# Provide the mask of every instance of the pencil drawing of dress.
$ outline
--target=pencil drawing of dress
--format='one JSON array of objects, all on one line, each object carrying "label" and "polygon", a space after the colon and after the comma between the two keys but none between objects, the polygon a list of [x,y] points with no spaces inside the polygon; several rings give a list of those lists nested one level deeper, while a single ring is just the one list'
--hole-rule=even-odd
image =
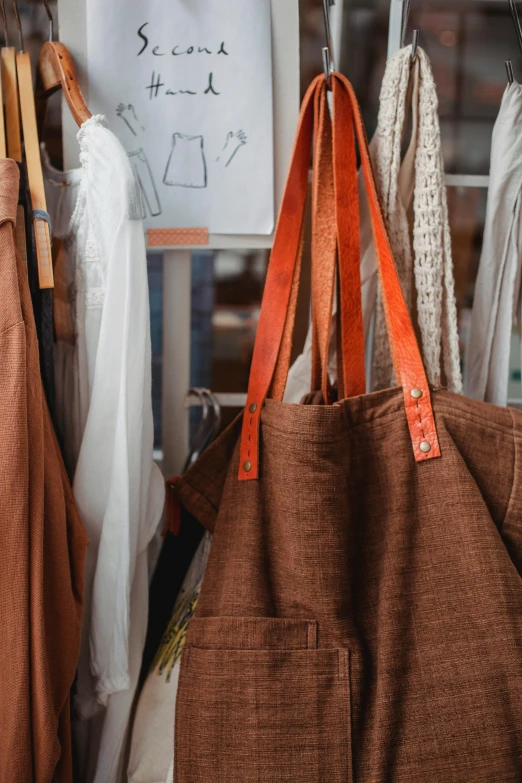
[{"label": "pencil drawing of dress", "polygon": [[165,185],[190,188],[205,188],[207,184],[207,171],[204,150],[204,139],[202,135],[191,136],[175,132],[172,137],[172,145],[164,175],[163,181]]}]

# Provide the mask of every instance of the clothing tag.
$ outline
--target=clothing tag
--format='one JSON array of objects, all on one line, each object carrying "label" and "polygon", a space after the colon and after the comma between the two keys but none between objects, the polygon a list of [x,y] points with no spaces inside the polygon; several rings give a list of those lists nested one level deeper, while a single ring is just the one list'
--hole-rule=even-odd
[{"label": "clothing tag", "polygon": [[147,234],[148,247],[175,246],[204,245],[208,245],[209,239],[209,233],[208,228],[174,228],[170,229],[148,229]]}]

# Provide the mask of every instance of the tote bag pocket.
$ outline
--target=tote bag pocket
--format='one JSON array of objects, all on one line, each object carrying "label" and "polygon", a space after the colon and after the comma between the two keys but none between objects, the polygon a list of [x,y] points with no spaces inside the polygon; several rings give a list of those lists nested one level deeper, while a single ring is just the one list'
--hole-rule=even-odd
[{"label": "tote bag pocket", "polygon": [[[266,619],[208,618],[209,634],[205,639],[204,619],[195,620],[196,625],[183,654],[177,703],[175,749],[175,783],[296,783],[352,783],[349,653],[346,649],[314,649],[316,624],[305,620],[293,621]],[[220,648],[220,638],[227,638],[233,625],[236,631],[235,648]],[[268,646],[253,647],[258,640],[264,641]],[[217,648],[209,648],[211,638],[216,640]]]}]

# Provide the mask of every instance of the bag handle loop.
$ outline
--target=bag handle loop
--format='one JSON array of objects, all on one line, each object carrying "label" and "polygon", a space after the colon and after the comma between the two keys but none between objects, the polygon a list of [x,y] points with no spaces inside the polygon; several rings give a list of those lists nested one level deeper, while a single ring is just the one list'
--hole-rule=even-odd
[{"label": "bag handle loop", "polygon": [[[314,123],[316,129],[314,143],[312,189],[311,301],[312,313],[312,361],[311,392],[321,389],[324,402],[328,404],[330,388],[328,373],[333,298],[335,289],[338,247],[336,218],[334,209],[335,201],[335,185],[334,180],[332,126],[328,104],[328,90],[317,91],[314,103]],[[344,375],[342,367],[343,354],[340,350],[337,354],[338,364],[338,386],[342,388],[339,394],[344,393]]]},{"label": "bag handle loop", "polygon": [[[351,188],[344,192],[343,186],[347,180],[346,131],[354,123],[367,190],[384,306],[394,367],[398,382],[402,385],[407,419],[415,460],[421,461],[441,456],[427,379],[414,331],[396,270],[376,190],[362,117],[352,86],[344,76],[336,72],[331,75],[334,105],[333,114],[334,181],[337,185],[336,210],[338,241],[340,246],[341,278],[345,273],[350,281],[350,302],[345,298],[342,308],[348,319],[357,322],[360,303],[360,278],[355,286],[354,258],[350,255],[345,262],[347,240],[356,220],[358,233],[358,202],[353,200]],[[303,101],[289,172],[280,212],[268,271],[252,361],[246,407],[241,434],[239,480],[253,480],[259,476],[259,431],[261,410],[271,387],[280,354],[290,355],[289,347],[282,344],[285,334],[288,342],[288,327],[293,326],[294,313],[290,307],[292,295],[296,298],[302,243],[302,230],[307,189],[309,155],[312,144],[314,100],[317,92],[326,90],[324,76],[318,76],[311,84]],[[364,358],[364,347],[357,332],[347,328],[343,365]],[[273,396],[279,399],[280,389],[273,388]],[[278,370],[279,380],[283,374]]]}]

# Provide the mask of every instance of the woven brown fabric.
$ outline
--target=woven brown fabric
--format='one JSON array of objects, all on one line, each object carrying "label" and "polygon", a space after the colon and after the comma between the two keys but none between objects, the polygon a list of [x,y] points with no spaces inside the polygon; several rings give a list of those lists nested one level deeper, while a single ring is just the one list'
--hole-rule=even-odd
[{"label": "woven brown fabric", "polygon": [[[215,534],[196,614],[182,657],[176,712],[175,783],[514,783],[522,780],[522,414],[429,388],[378,205],[360,114],[351,85],[340,74],[332,73],[333,137],[328,132],[329,112],[315,112],[316,146],[333,141],[335,207],[322,213],[336,221],[340,286],[346,297],[342,318],[357,316],[349,301],[360,294],[358,256],[350,251],[350,236],[338,220],[357,211],[357,204],[343,175],[355,169],[344,158],[350,123],[355,122],[367,188],[394,366],[402,387],[356,397],[364,366],[353,323],[340,340],[350,400],[322,406],[317,394],[309,394],[304,405],[285,404],[267,393],[291,310],[296,254],[299,245],[312,121],[312,100],[324,100],[325,79],[315,79],[305,97],[266,282],[250,376],[246,411],[174,487],[187,510]],[[312,308],[313,327],[328,336],[331,308]]]},{"label": "woven brown fabric", "polygon": [[15,161],[1,159],[0,165],[0,288],[2,295],[0,314],[0,350],[2,356],[0,426],[0,624],[2,631],[0,650],[0,783],[70,783],[72,776],[69,699],[79,653],[86,536],[77,512],[49,416],[41,381],[37,339],[26,272],[22,261],[16,257],[13,230],[18,194],[18,170]]},{"label": "woven brown fabric", "polygon": [[[290,405],[268,400],[261,418],[261,475],[258,482],[237,481],[239,419],[186,475],[179,489],[184,506],[216,533],[194,623],[190,629],[182,665],[176,724],[176,783],[276,783],[329,783],[333,781],[463,783],[509,783],[522,780],[522,414],[439,391],[432,395],[443,458],[419,464],[413,458],[400,389],[348,400],[330,407]],[[302,620],[300,633],[287,619]],[[317,622],[317,636],[309,633],[310,621]]]}]

